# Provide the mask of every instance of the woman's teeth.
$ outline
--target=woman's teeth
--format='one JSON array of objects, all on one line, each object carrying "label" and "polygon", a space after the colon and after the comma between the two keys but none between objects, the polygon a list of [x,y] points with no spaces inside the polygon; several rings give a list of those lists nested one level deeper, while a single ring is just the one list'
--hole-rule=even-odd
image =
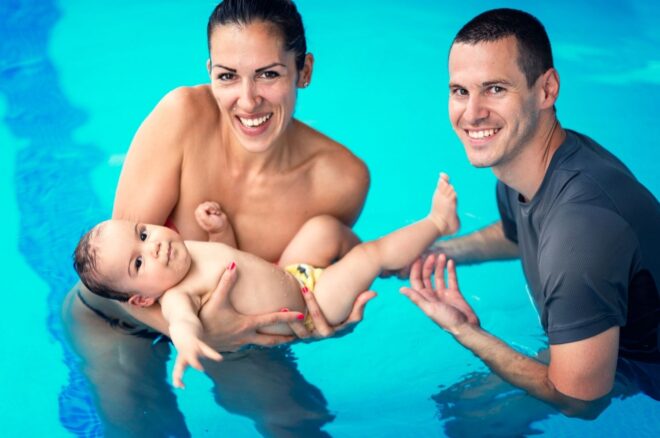
[{"label": "woman's teeth", "polygon": [[249,127],[257,127],[261,125],[270,119],[272,115],[272,113],[262,117],[256,118],[250,118],[238,117],[240,121],[244,126]]}]

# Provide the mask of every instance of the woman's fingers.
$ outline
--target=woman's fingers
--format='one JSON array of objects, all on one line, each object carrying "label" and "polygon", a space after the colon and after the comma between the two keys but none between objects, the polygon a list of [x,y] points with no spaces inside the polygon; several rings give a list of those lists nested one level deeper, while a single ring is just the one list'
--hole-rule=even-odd
[{"label": "woman's fingers", "polygon": [[236,264],[233,261],[225,270],[220,279],[208,302],[206,303],[204,307],[212,311],[217,311],[223,308],[230,306],[228,295],[235,283],[237,278]]},{"label": "woman's fingers", "polygon": [[321,310],[312,292],[303,286],[302,291],[302,295],[305,301],[309,317],[311,318],[314,325],[315,333],[321,337],[328,337],[334,335],[334,328],[328,323]]}]

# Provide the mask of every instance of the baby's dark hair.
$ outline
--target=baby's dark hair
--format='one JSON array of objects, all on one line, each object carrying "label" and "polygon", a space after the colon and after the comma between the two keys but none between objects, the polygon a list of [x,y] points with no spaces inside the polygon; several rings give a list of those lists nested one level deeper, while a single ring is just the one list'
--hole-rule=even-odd
[{"label": "baby's dark hair", "polygon": [[96,268],[97,254],[97,249],[92,243],[93,239],[97,236],[101,229],[102,225],[97,225],[82,236],[75,249],[73,255],[73,266],[83,284],[92,292],[102,297],[125,302],[130,298],[130,294],[112,289],[105,284],[100,280],[100,276]]}]

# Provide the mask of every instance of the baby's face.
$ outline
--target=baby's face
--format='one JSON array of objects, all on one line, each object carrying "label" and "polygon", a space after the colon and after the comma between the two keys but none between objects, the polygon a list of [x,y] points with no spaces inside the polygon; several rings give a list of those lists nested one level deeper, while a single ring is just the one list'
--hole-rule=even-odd
[{"label": "baby's face", "polygon": [[137,293],[143,297],[157,299],[166,291],[180,282],[187,274],[191,265],[191,257],[180,235],[169,228],[147,224],[138,224],[121,220],[109,220],[99,225],[99,230],[92,244],[97,247],[96,270],[102,281],[109,283],[113,288],[123,292]]}]

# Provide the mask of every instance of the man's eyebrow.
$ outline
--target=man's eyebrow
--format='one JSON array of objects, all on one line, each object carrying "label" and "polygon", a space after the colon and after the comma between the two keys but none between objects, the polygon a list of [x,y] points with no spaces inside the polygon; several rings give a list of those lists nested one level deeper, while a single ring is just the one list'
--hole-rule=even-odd
[{"label": "man's eyebrow", "polygon": [[509,85],[513,84],[509,81],[504,79],[498,79],[494,80],[488,81],[481,83],[482,87],[487,87],[495,85]]}]

